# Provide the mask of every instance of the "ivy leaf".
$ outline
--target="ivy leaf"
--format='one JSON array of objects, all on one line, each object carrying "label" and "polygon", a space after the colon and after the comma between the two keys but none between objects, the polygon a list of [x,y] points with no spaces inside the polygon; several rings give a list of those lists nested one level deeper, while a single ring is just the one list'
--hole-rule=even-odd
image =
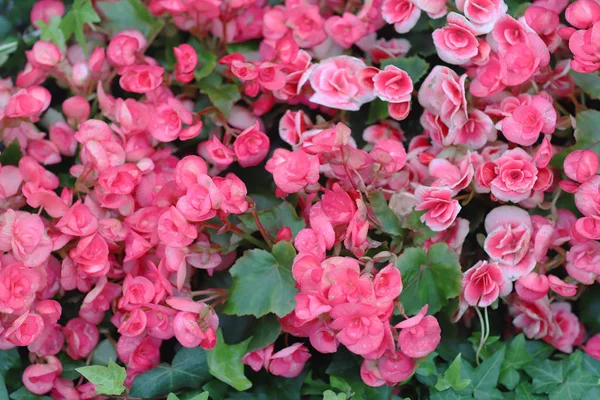
[{"label": "ivy leaf", "polygon": [[507,389],[512,390],[519,384],[520,378],[519,370],[533,361],[533,357],[529,353],[526,346],[525,338],[523,334],[519,334],[512,340],[507,349],[505,358],[502,366],[499,380]]},{"label": "ivy leaf", "polygon": [[567,361],[557,361],[545,360],[538,363],[532,363],[524,368],[527,374],[532,378],[533,389],[535,393],[549,393],[558,388],[562,383],[567,370]]},{"label": "ivy leaf", "polygon": [[410,57],[399,57],[390,59],[386,59],[382,61],[381,66],[382,70],[386,65],[393,65],[407,72],[412,80],[415,86],[420,80],[427,72],[430,66],[428,62],[421,58],[417,56],[412,56]]},{"label": "ivy leaf", "polygon": [[18,166],[18,163],[22,156],[19,144],[17,140],[15,140],[7,147],[1,151],[0,156],[0,164],[3,166],[10,165],[14,166]]},{"label": "ivy leaf", "polygon": [[265,347],[275,341],[281,332],[281,325],[277,317],[273,314],[268,314],[258,320],[252,330],[253,335],[248,347],[248,352],[254,351]]},{"label": "ivy leaf", "polygon": [[[269,235],[273,238],[275,238],[280,229],[284,227],[289,227],[291,230],[294,237],[298,232],[306,227],[304,219],[298,216],[294,207],[288,202],[284,201],[278,205],[267,210],[261,211],[257,213],[261,223]],[[244,225],[253,232],[259,230],[251,213],[238,216]]]},{"label": "ivy leaf", "polygon": [[252,387],[252,382],[249,381],[244,374],[244,365],[241,361],[242,357],[247,353],[248,346],[251,339],[250,338],[236,345],[229,345],[224,341],[221,329],[217,333],[217,343],[215,347],[207,352],[207,359],[210,373],[216,378],[226,383],[239,391],[243,391]]},{"label": "ivy leaf", "polygon": [[199,85],[201,92],[207,95],[214,106],[219,109],[227,118],[234,103],[241,99],[240,93],[238,87],[233,84],[225,84],[217,86],[214,86],[206,82],[207,77],[201,81]]},{"label": "ivy leaf", "polygon": [[283,241],[274,245],[272,254],[264,250],[258,249],[248,251],[229,269],[233,280],[226,303],[223,310],[226,314],[263,316],[269,313],[275,313],[278,317],[283,317],[293,310],[295,306],[294,296],[297,292],[291,270],[292,265],[296,252],[292,244]]},{"label": "ivy leaf", "polygon": [[503,347],[489,358],[484,361],[474,372],[471,376],[471,382],[473,389],[473,396],[477,399],[493,398],[499,393],[497,386],[500,373],[505,354],[505,348]]},{"label": "ivy leaf", "polygon": [[103,365],[107,366],[111,360],[116,362],[117,358],[117,353],[115,347],[111,341],[107,339],[101,341],[95,349],[92,355],[92,365]]},{"label": "ivy leaf", "polygon": [[94,366],[79,367],[75,370],[96,386],[96,394],[119,395],[125,391],[124,382],[126,378],[126,370],[111,360],[110,360],[107,367],[94,365]]},{"label": "ivy leaf", "polygon": [[598,100],[600,97],[600,77],[596,74],[583,74],[572,70],[570,73],[574,80],[576,85],[582,90],[593,98]]},{"label": "ivy leaf", "polygon": [[390,208],[382,192],[372,192],[369,196],[369,204],[378,221],[380,222],[382,231],[391,235],[399,236],[404,233],[404,229],[402,228],[402,224],[397,216]]},{"label": "ivy leaf", "polygon": [[432,245],[427,254],[422,248],[407,248],[397,261],[395,266],[401,271],[404,289],[399,298],[406,313],[410,315],[417,314],[425,304],[429,305],[428,313],[434,314],[447,304],[448,300],[460,295],[462,274],[456,253],[448,248],[444,242]]},{"label": "ivy leaf", "polygon": [[580,369],[575,369],[569,373],[564,381],[549,393],[550,400],[577,400],[582,399],[585,393],[592,389],[599,387],[598,377]]},{"label": "ivy leaf", "polygon": [[521,383],[516,387],[515,394],[515,400],[540,400],[547,399],[547,397],[543,395],[535,394],[533,392],[532,385],[528,383]]},{"label": "ivy leaf", "polygon": [[379,122],[388,118],[389,114],[388,108],[388,104],[382,100],[377,98],[369,103],[369,111],[367,119],[367,124],[371,124]]},{"label": "ivy leaf", "polygon": [[71,9],[63,18],[60,24],[60,26],[66,41],[74,34],[76,40],[83,50],[86,56],[88,52],[86,39],[84,33],[84,27],[87,23],[93,26],[93,23],[102,21],[96,12],[92,4],[91,0],[75,0]]},{"label": "ivy leaf", "polygon": [[113,33],[117,33],[127,29],[135,29],[141,32],[147,38],[151,38],[162,28],[164,21],[154,16],[142,2],[141,0],[120,0],[115,2],[109,1],[101,1],[96,3],[98,8],[107,19],[111,27]]},{"label": "ivy leaf", "polygon": [[163,396],[171,392],[176,392],[183,388],[199,388],[210,379],[210,374],[208,368],[206,351],[199,347],[194,349],[186,348],[180,349],[174,357],[171,365],[163,364],[135,377],[129,395],[136,398],[149,398]]},{"label": "ivy leaf", "polygon": [[460,391],[464,389],[471,383],[471,379],[461,379],[461,354],[458,354],[457,356],[444,373],[443,376],[438,374],[438,380],[434,388],[439,391],[443,391],[451,388],[455,391]]}]

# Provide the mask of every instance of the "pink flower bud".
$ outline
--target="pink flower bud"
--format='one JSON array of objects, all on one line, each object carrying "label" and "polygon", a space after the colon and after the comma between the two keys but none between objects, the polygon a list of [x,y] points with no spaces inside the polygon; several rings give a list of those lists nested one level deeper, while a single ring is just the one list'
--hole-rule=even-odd
[{"label": "pink flower bud", "polygon": [[62,110],[69,120],[73,120],[78,122],[82,122],[88,118],[90,113],[90,105],[84,97],[80,96],[73,96],[63,102],[62,106]]}]

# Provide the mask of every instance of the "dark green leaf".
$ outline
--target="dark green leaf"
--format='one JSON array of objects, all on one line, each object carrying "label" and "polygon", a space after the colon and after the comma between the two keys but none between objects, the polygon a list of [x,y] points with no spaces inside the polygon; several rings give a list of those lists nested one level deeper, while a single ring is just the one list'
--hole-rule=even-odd
[{"label": "dark green leaf", "polygon": [[248,352],[264,348],[275,341],[281,332],[281,325],[277,317],[273,314],[267,314],[267,315],[259,319],[256,323],[252,331],[252,335],[253,335],[248,347]]},{"label": "dark green leaf", "polygon": [[7,147],[0,153],[0,164],[4,166],[7,165],[18,166],[18,163],[22,156],[22,155],[18,141],[15,140]]},{"label": "dark green leaf", "polygon": [[25,388],[24,386],[19,389],[15,391],[10,394],[10,399],[15,400],[52,400],[52,398],[48,396],[43,396],[34,394],[28,391],[26,387]]},{"label": "dark green leaf", "polygon": [[576,122],[576,127],[574,135],[576,141],[575,145],[564,149],[552,158],[552,165],[561,169],[565,159],[568,154],[575,150],[586,149],[591,149],[600,155],[600,145],[596,145],[600,140],[600,131],[597,126],[600,126],[600,111],[590,109],[577,113]]},{"label": "dark green leaf", "polygon": [[393,65],[407,72],[412,80],[415,86],[420,80],[427,72],[429,68],[429,63],[417,56],[412,56],[410,57],[401,57],[390,59],[386,59],[382,61],[381,65],[382,69],[388,65]]},{"label": "dark green leaf", "polygon": [[126,378],[126,370],[110,359],[108,366],[87,366],[78,368],[75,370],[96,386],[96,394],[119,395],[125,391],[124,382]]},{"label": "dark green leaf", "polygon": [[113,34],[129,29],[135,29],[141,32],[147,38],[151,38],[162,28],[164,21],[152,15],[145,5],[139,0],[120,0],[115,2],[103,1],[96,2],[98,8],[107,19],[112,29]]},{"label": "dark green leaf", "polygon": [[347,380],[356,380],[360,379],[359,371],[362,361],[362,359],[358,356],[345,349],[340,349],[333,355],[333,359],[326,370],[326,373],[331,376],[335,376],[342,377]]},{"label": "dark green leaf", "polygon": [[574,71],[569,72],[573,77],[576,85],[586,93],[595,99],[600,99],[600,78],[596,73],[584,74]]},{"label": "dark green leaf", "polygon": [[181,397],[176,395],[175,393],[171,393],[167,396],[167,400],[208,400],[209,396],[209,392],[205,391],[200,393],[182,394]]},{"label": "dark green leaf", "polygon": [[65,40],[67,40],[74,34],[76,40],[81,47],[86,55],[88,51],[87,44],[84,33],[84,28],[86,24],[94,25],[92,24],[101,21],[99,16],[96,12],[90,0],[75,0],[73,6],[69,12],[65,15],[60,23],[60,27],[64,35]]},{"label": "dark green leaf", "polygon": [[372,192],[369,196],[369,204],[379,222],[380,222],[382,231],[391,235],[399,236],[403,234],[404,230],[398,217],[390,208],[382,192]]},{"label": "dark green leaf", "polygon": [[269,313],[274,313],[280,317],[285,316],[294,309],[295,305],[294,297],[297,292],[291,270],[292,263],[296,253],[292,244],[283,241],[273,245],[273,254],[263,250],[257,249],[248,251],[231,267],[230,271],[233,281],[223,312],[238,315],[252,315],[260,317]]},{"label": "dark green leaf", "polygon": [[547,396],[536,394],[533,393],[533,389],[531,384],[527,383],[522,383],[517,386],[515,393],[515,400],[541,400],[547,398]]},{"label": "dark green leaf", "polygon": [[451,299],[460,295],[462,274],[456,253],[448,248],[444,242],[432,245],[427,254],[422,248],[409,248],[397,259],[396,266],[402,274],[404,290],[399,298],[407,314],[412,315],[417,314],[425,304],[429,305],[428,313],[433,314],[437,312]]},{"label": "dark green leaf", "polygon": [[199,81],[204,78],[211,74],[217,64],[217,59],[216,55],[212,52],[205,49],[197,40],[193,39],[188,43],[193,46],[197,53],[198,57],[198,64],[194,72],[195,79]]},{"label": "dark green leaf", "polygon": [[0,400],[6,400],[9,398],[8,393],[5,382],[4,377],[0,375]]},{"label": "dark green leaf", "polygon": [[228,385],[216,379],[212,379],[201,388],[209,393],[212,400],[223,400],[230,388]]},{"label": "dark green leaf", "polygon": [[587,354],[583,354],[583,356],[582,365],[583,369],[592,374],[600,377],[600,360],[591,357]]},{"label": "dark green leaf", "polygon": [[389,117],[388,107],[387,103],[377,98],[370,103],[369,104],[369,111],[367,119],[367,124],[372,124],[380,122],[384,120]]},{"label": "dark green leaf", "polygon": [[62,366],[62,372],[61,377],[71,380],[79,379],[82,375],[76,369],[85,366],[84,360],[74,360],[64,353],[59,353],[58,357],[61,362]]},{"label": "dark green leaf", "polygon": [[434,389],[441,391],[447,390],[451,388],[455,391],[460,391],[464,389],[471,383],[471,379],[461,379],[461,355],[459,354],[455,359],[449,366],[443,375],[438,375],[438,379]]},{"label": "dark green leaf", "polygon": [[227,117],[228,117],[232,107],[241,98],[239,90],[237,86],[233,84],[224,84],[217,87],[206,84],[204,79],[200,84],[201,92],[207,95],[214,106],[222,112]]},{"label": "dark green leaf", "polygon": [[206,358],[206,352],[201,347],[195,348],[183,348],[179,350],[173,359],[172,365],[162,364],[149,371],[139,375],[135,378],[129,394],[131,397],[142,398],[148,398],[166,395],[171,392],[176,392],[183,388],[200,388],[204,383],[210,379],[210,375]]},{"label": "dark green leaf", "polygon": [[0,376],[4,377],[9,370],[14,367],[20,366],[21,362],[19,354],[17,348],[13,348],[9,350],[0,350]]},{"label": "dark green leaf", "polygon": [[479,367],[475,369],[470,377],[473,391],[473,396],[477,399],[497,398],[497,393],[499,393],[497,386],[502,364],[505,354],[505,349],[503,346],[500,351],[497,352],[489,358],[484,361]]},{"label": "dark green leaf", "polygon": [[[285,201],[280,203],[276,206],[264,211],[260,211],[257,213],[261,223],[269,235],[273,238],[275,238],[280,229],[284,227],[288,227],[291,229],[293,237],[301,230],[305,228],[305,224],[304,219],[298,216],[294,207],[288,202]],[[251,214],[239,215],[239,217],[242,222],[250,231],[254,232],[258,230],[258,228],[252,215]]]},{"label": "dark green leaf", "polygon": [[107,366],[110,360],[117,361],[117,353],[115,347],[110,340],[106,339],[101,341],[95,349],[92,355],[92,365],[103,365]]},{"label": "dark green leaf", "polygon": [[17,51],[19,43],[19,38],[12,36],[5,38],[0,42],[0,67],[9,59],[11,54]]},{"label": "dark green leaf", "polygon": [[579,369],[569,372],[564,382],[559,385],[549,393],[550,400],[581,400],[588,391],[599,388],[598,377]]},{"label": "dark green leaf", "polygon": [[567,361],[559,361],[543,360],[545,361],[530,364],[524,368],[528,375],[533,378],[533,389],[535,393],[549,393],[558,388],[562,383],[566,374],[566,365]]},{"label": "dark green leaf", "polygon": [[527,350],[525,338],[523,334],[519,334],[512,340],[507,349],[505,358],[501,368],[500,381],[508,390],[514,390],[520,380],[520,375],[518,370],[522,368],[534,360]]},{"label": "dark green leaf", "polygon": [[244,366],[241,361],[242,357],[246,354],[250,339],[235,345],[228,345],[223,339],[222,332],[219,330],[217,334],[217,343],[215,347],[207,352],[207,359],[210,373],[216,378],[226,383],[239,391],[243,391],[252,387],[252,382],[249,381],[244,374]]}]

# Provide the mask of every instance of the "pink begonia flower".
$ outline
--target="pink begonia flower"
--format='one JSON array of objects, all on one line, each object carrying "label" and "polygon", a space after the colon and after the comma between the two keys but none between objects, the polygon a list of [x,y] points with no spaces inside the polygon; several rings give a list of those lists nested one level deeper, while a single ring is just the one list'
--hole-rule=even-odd
[{"label": "pink begonia flower", "polygon": [[370,154],[374,161],[381,165],[384,171],[391,174],[392,173],[400,171],[404,166],[406,162],[406,152],[402,143],[398,141],[390,139],[385,139],[377,142],[371,151]]},{"label": "pink begonia flower", "polygon": [[41,28],[37,22],[40,21],[44,22],[45,24],[49,24],[50,20],[53,16],[63,16],[65,13],[65,6],[62,0],[40,0],[35,3],[32,8],[30,14],[30,18],[31,24],[37,28]]},{"label": "pink begonia flower", "polygon": [[600,334],[595,334],[595,335],[589,338],[583,348],[587,355],[597,360],[600,360]]},{"label": "pink begonia flower", "polygon": [[200,177],[207,174],[208,169],[205,161],[200,157],[193,155],[189,155],[178,161],[174,173],[174,177],[177,184],[181,189],[186,189],[195,184],[199,183]]},{"label": "pink begonia flower", "polygon": [[263,349],[259,349],[245,354],[241,361],[245,364],[249,366],[256,372],[260,371],[264,367],[267,371],[274,349],[274,344],[270,344]]},{"label": "pink begonia flower", "polygon": [[273,178],[279,189],[286,193],[295,193],[301,190],[306,186],[316,183],[319,178],[319,158],[310,156],[304,150],[298,150],[293,152],[280,148],[275,150],[272,158],[267,161],[265,169],[273,174]]},{"label": "pink begonia flower", "polygon": [[169,97],[167,101],[159,105],[155,110],[150,121],[148,128],[152,136],[156,139],[162,142],[170,142],[178,138],[181,132],[183,123],[190,125],[193,123],[193,118],[191,112],[180,103],[177,99]]},{"label": "pink begonia flower", "polygon": [[505,0],[457,0],[456,5],[459,11],[463,13],[467,19],[477,27],[478,33],[489,33],[493,27],[498,18],[505,14],[508,8],[504,1]]},{"label": "pink begonia flower", "polygon": [[574,245],[566,254],[566,269],[569,275],[581,283],[588,285],[592,285],[600,273],[600,243],[594,240]]},{"label": "pink begonia flower", "polygon": [[600,198],[598,195],[600,188],[600,175],[594,175],[589,178],[580,185],[574,195],[575,203],[578,209],[583,215],[587,217],[600,218]]},{"label": "pink begonia flower", "polygon": [[60,326],[58,324],[51,326],[45,324],[44,330],[38,339],[28,345],[28,350],[40,357],[51,356],[58,354],[63,348],[65,339]]},{"label": "pink begonia flower", "polygon": [[360,85],[358,78],[359,73],[366,65],[360,59],[348,56],[339,56],[326,59],[317,64],[310,74],[310,83],[315,93],[310,99],[311,102],[329,107],[352,111],[357,111],[361,105],[374,100],[375,96],[372,90],[367,89]]},{"label": "pink begonia flower", "polygon": [[147,41],[142,33],[132,29],[123,31],[114,36],[109,43],[106,53],[107,58],[110,64],[119,67],[126,67],[134,64],[136,60],[136,54],[140,51],[147,45]]},{"label": "pink begonia flower", "polygon": [[45,324],[52,325],[57,324],[62,312],[62,308],[59,302],[55,300],[41,300],[34,306],[34,311],[43,318]]},{"label": "pink begonia flower", "polygon": [[518,295],[525,300],[530,301],[535,301],[547,295],[550,288],[550,284],[548,278],[544,275],[539,275],[535,273],[531,273],[518,279],[515,283],[515,288]]},{"label": "pink begonia flower", "polygon": [[515,148],[504,153],[490,165],[489,175],[486,180],[485,184],[490,187],[492,194],[497,198],[503,201],[510,201],[516,203],[524,200],[531,196],[532,192],[541,181],[537,183],[539,169],[532,162],[532,157],[520,148]]},{"label": "pink begonia flower", "polygon": [[74,360],[85,358],[91,353],[98,343],[99,337],[99,333],[96,326],[80,318],[75,318],[68,321],[63,330],[67,343],[67,354]]},{"label": "pink begonia flower", "polygon": [[447,18],[448,22],[446,26],[436,30],[432,34],[434,43],[439,57],[444,61],[450,64],[459,65],[463,65],[467,63],[478,54],[479,43],[476,37],[477,31],[471,23],[463,16],[452,11]]},{"label": "pink begonia flower", "polygon": [[579,29],[587,29],[600,19],[600,4],[594,0],[577,0],[568,6],[565,11],[565,17],[569,23]]},{"label": "pink begonia flower", "polygon": [[42,220],[39,215],[22,212],[16,213],[10,208],[2,217],[0,224],[0,248],[4,251],[12,250],[14,256],[27,267],[36,267],[42,265],[48,258],[52,249],[52,245],[51,240],[48,236]]},{"label": "pink begonia flower", "polygon": [[246,185],[233,173],[228,173],[225,178],[221,177],[214,177],[213,182],[216,186],[221,194],[222,200],[219,206],[222,211],[233,214],[240,214],[245,213],[249,206],[246,199],[247,191]]},{"label": "pink begonia flower", "polygon": [[34,313],[26,312],[15,320],[9,328],[5,331],[4,335],[7,341],[17,346],[26,346],[36,341],[41,336],[45,326],[43,318],[39,315]]},{"label": "pink begonia flower", "polygon": [[403,321],[393,327],[401,330],[398,337],[398,344],[402,352],[408,356],[414,358],[425,357],[435,349],[441,340],[441,329],[435,317],[426,315],[429,305],[425,305],[418,314]]},{"label": "pink begonia flower", "polygon": [[378,368],[381,375],[388,383],[394,385],[404,381],[410,377],[414,371],[415,367],[414,359],[407,356],[400,351],[387,351],[378,361]]},{"label": "pink begonia flower", "polygon": [[270,146],[270,141],[267,135],[259,130],[258,122],[257,122],[245,130],[236,138],[233,144],[233,148],[239,164],[243,167],[248,167],[255,166],[261,163],[268,154]]},{"label": "pink begonia flower", "polygon": [[376,274],[373,283],[374,293],[377,300],[381,302],[386,301],[392,301],[400,295],[403,289],[401,274],[399,270],[392,264],[388,264]]},{"label": "pink begonia flower", "polygon": [[80,122],[87,120],[90,114],[91,107],[88,101],[82,96],[74,96],[69,98],[62,103],[62,108],[63,112],[69,120]]},{"label": "pink begonia flower", "polygon": [[321,321],[313,325],[312,326],[309,333],[309,339],[312,346],[318,351],[325,354],[334,353],[338,350],[339,342],[336,336],[336,332],[327,324]]},{"label": "pink begonia flower", "polygon": [[527,275],[535,266],[536,262],[530,247],[532,242],[533,228],[530,215],[524,210],[520,208],[512,206],[502,206],[494,209],[487,215],[484,223],[487,236],[484,242],[484,248],[486,252],[494,262],[498,263],[505,277],[511,280]]},{"label": "pink begonia flower", "polygon": [[552,134],[555,129],[557,115],[552,102],[540,95],[536,95],[531,98],[530,103],[521,105],[512,110],[511,114],[503,120],[500,125],[504,136],[510,141],[525,146],[530,146],[536,142],[540,133]]},{"label": "pink begonia flower", "polygon": [[503,275],[501,269],[497,264],[484,261],[480,261],[465,272],[462,281],[463,291],[462,295],[465,301],[471,306],[486,307],[494,303],[499,296],[504,296],[508,294],[512,288]]},{"label": "pink begonia flower", "polygon": [[325,30],[330,37],[340,46],[346,49],[349,48],[366,35],[366,27],[363,21],[358,17],[351,13],[345,12],[341,17],[335,15],[327,19],[325,23]]},{"label": "pink begonia flower", "polygon": [[112,282],[108,282],[106,277],[100,277],[94,288],[88,292],[84,299],[79,311],[79,317],[93,324],[99,324],[102,320],[106,311],[110,310],[111,301],[121,294],[121,286]]},{"label": "pink begonia flower", "polygon": [[420,185],[415,191],[415,196],[417,204],[416,210],[427,211],[421,217],[421,221],[425,223],[432,231],[442,231],[446,229],[453,223],[461,209],[458,200],[453,200],[453,191],[447,188],[427,187]]},{"label": "pink begonia flower", "polygon": [[44,357],[44,364],[33,364],[28,366],[23,372],[23,383],[30,392],[38,395],[42,395],[51,391],[53,387],[55,379],[61,375],[62,371],[62,365],[58,358],[51,356]]},{"label": "pink begonia flower", "polygon": [[373,78],[375,93],[381,100],[394,103],[402,103],[410,100],[410,97],[413,90],[413,83],[411,79],[405,71],[393,65],[387,65],[384,70],[378,72]]},{"label": "pink begonia flower", "polygon": [[344,225],[350,222],[356,210],[356,204],[344,189],[342,189],[339,184],[335,183],[330,190],[326,189],[321,199],[321,206],[323,211],[329,220],[333,225]]},{"label": "pink begonia flower", "polygon": [[36,118],[49,107],[51,99],[51,93],[46,89],[39,86],[32,86],[28,88],[19,90],[19,91],[9,98],[4,110],[4,116],[10,118]]},{"label": "pink begonia flower", "polygon": [[356,354],[361,355],[367,354],[379,347],[384,337],[384,328],[383,324],[374,313],[373,307],[366,304],[354,303],[346,303],[335,306],[329,314],[333,319],[330,326],[334,329],[338,330],[337,339],[351,351]]},{"label": "pink begonia flower", "polygon": [[34,44],[32,49],[25,52],[27,59],[32,66],[36,68],[40,68],[45,70],[49,70],[56,66],[62,59],[63,55],[59,47],[51,42],[40,40]]},{"label": "pink begonia flower", "polygon": [[147,65],[138,65],[127,67],[119,81],[121,87],[127,91],[137,93],[146,93],[152,91],[162,84],[164,70],[162,67]]},{"label": "pink begonia flower", "polygon": [[577,285],[567,283],[562,280],[554,275],[548,275],[549,284],[551,289],[558,294],[564,297],[571,297],[577,295]]},{"label": "pink begonia flower", "polygon": [[564,172],[569,178],[579,183],[583,183],[589,178],[598,174],[598,170],[600,166],[600,162],[597,154],[591,150],[575,150],[567,155],[564,161]]},{"label": "pink begonia flower", "polygon": [[509,308],[510,313],[513,317],[513,325],[522,330],[528,339],[542,339],[548,335],[552,336],[556,334],[557,327],[552,318],[552,313],[548,298],[544,297],[535,301],[530,302],[514,296]]},{"label": "pink begonia flower", "polygon": [[212,349],[216,344],[216,332],[219,322],[218,317],[213,308],[206,310],[208,306],[200,302],[194,302],[191,298],[177,297],[170,297],[166,301],[171,307],[179,311],[173,321],[173,325],[175,336],[182,346],[191,348],[199,346],[207,350]]},{"label": "pink begonia flower", "polygon": [[69,254],[73,261],[77,263],[78,268],[90,275],[95,276],[104,276],[108,271],[109,265],[108,258],[109,250],[105,239],[97,233],[95,233],[79,240],[76,247],[70,250]]},{"label": "pink begonia flower", "polygon": [[434,67],[421,85],[418,96],[419,103],[428,111],[439,116],[446,125],[452,126],[457,113],[463,113],[463,120],[467,115],[467,104],[464,85],[466,79],[466,75],[459,77],[454,71],[447,67],[438,65]]},{"label": "pink begonia flower", "polygon": [[[183,217],[190,221],[204,221],[214,217],[222,202],[223,196],[211,178],[207,175],[198,176],[198,183],[188,187],[185,195],[181,197],[177,201],[176,209],[180,212]],[[195,229],[190,225],[186,228],[189,232],[189,236],[192,240],[196,238]],[[173,245],[176,247],[184,247],[185,246]]]},{"label": "pink begonia flower", "polygon": [[274,375],[289,378],[297,377],[302,371],[306,362],[311,356],[307,348],[301,343],[296,343],[279,351],[271,355],[269,363],[269,372]]},{"label": "pink begonia flower", "polygon": [[176,58],[175,69],[175,76],[180,82],[187,83],[191,82],[194,78],[194,73],[193,73],[198,61],[198,57],[194,48],[190,45],[185,43],[173,48],[173,51]]},{"label": "pink begonia flower", "polygon": [[[158,220],[157,234],[160,240],[168,246],[179,247],[185,247],[192,243],[197,238],[197,231],[195,227],[187,221],[185,217],[175,206],[172,206],[160,216]],[[198,213],[197,208],[193,207],[190,210],[190,216],[192,211],[194,211],[194,217]],[[187,207],[183,209],[187,211]]]},{"label": "pink begonia flower", "polygon": [[566,302],[555,302],[550,305],[552,313],[553,322],[557,328],[553,331],[549,332],[547,336],[543,337],[542,340],[546,341],[562,352],[569,353],[573,353],[573,347],[583,343],[585,336],[585,332],[583,327],[576,315],[571,312],[571,304]]}]

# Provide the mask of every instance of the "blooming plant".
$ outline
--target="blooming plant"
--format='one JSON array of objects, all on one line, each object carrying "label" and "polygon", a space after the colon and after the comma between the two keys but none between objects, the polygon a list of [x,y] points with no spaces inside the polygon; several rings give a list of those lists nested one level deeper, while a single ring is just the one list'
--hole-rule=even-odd
[{"label": "blooming plant", "polygon": [[327,399],[600,399],[600,160],[600,0],[453,0],[324,0],[11,0],[0,4],[0,394],[0,399]]}]

